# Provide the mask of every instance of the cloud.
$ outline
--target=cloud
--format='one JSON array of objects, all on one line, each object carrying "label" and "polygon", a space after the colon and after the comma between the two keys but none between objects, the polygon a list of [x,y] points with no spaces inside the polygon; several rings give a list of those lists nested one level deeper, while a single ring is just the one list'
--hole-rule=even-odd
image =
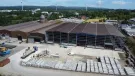
[{"label": "cloud", "polygon": [[112,4],[124,5],[131,3],[132,2],[120,1],[112,1]]}]

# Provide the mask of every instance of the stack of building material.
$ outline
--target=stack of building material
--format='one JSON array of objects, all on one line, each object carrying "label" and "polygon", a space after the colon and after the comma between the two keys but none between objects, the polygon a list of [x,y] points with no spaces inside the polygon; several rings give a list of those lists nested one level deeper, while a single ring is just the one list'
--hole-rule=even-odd
[{"label": "stack of building material", "polygon": [[111,65],[115,65],[114,59],[112,58],[110,58]]},{"label": "stack of building material", "polygon": [[103,73],[103,70],[101,62],[98,62],[99,73]]},{"label": "stack of building material", "polygon": [[[126,75],[126,72],[125,74],[124,70],[120,64],[121,63],[117,60],[112,58],[106,57],[100,57],[101,61],[102,62],[98,62],[91,60],[87,59],[87,62],[86,63],[81,61],[75,62],[77,61],[71,60],[67,60],[64,62],[59,61],[55,60],[48,59],[42,58],[34,58],[30,59],[27,61],[23,61],[22,60],[21,65],[26,66],[30,66],[44,68],[50,68],[48,69],[53,68],[51,69],[67,70],[71,71],[86,72],[101,73],[112,75]],[[127,67],[125,67],[125,69],[128,75],[134,75],[135,73],[133,70],[131,72],[131,68]]]},{"label": "stack of building material", "polygon": [[35,64],[38,59],[36,58],[32,58],[34,59],[29,59],[31,60],[27,61],[26,65],[29,66],[35,66]]},{"label": "stack of building material", "polygon": [[[108,71],[107,67],[105,63],[106,63],[105,58],[104,57],[100,57],[101,62],[103,70],[103,73],[108,74]],[[108,63],[110,62],[108,61],[106,62]],[[107,59],[107,58],[106,57],[106,59]]]},{"label": "stack of building material", "polygon": [[42,62],[41,62],[39,67],[42,68],[44,67],[44,59],[42,59]]},{"label": "stack of building material", "polygon": [[60,61],[55,65],[55,69],[59,69],[59,67],[61,63]]},{"label": "stack of building material", "polygon": [[39,62],[40,58],[36,58],[38,59],[34,59],[31,63],[31,66],[38,67],[37,63]]},{"label": "stack of building material", "polygon": [[87,59],[87,72],[90,72],[90,61],[91,60]]},{"label": "stack of building material", "polygon": [[57,63],[57,61],[51,61],[51,63],[52,67],[50,68],[55,68],[55,66]]},{"label": "stack of building material", "polygon": [[111,64],[106,64],[106,65],[108,69],[108,73],[110,74],[114,74],[113,71]]},{"label": "stack of building material", "polygon": [[24,59],[33,53],[35,53],[35,51],[36,50],[32,49],[29,48],[25,50],[25,52],[21,58]]},{"label": "stack of building material", "polygon": [[120,64],[120,62],[116,59],[114,59],[114,60],[119,71],[121,75],[126,75],[126,72],[125,74],[124,70]]},{"label": "stack of building material", "polygon": [[70,65],[70,64],[72,61],[71,60],[67,60],[65,64],[63,65],[63,69],[66,70],[71,70]]},{"label": "stack of building material", "polygon": [[57,64],[55,63],[51,60],[44,60],[44,68],[49,68],[50,69],[51,68],[55,68],[53,67]]},{"label": "stack of building material", "polygon": [[134,72],[133,68],[129,67],[124,67],[125,71],[126,71],[127,75],[131,76],[135,76],[135,70]]},{"label": "stack of building material", "polygon": [[126,76],[126,74],[124,70],[125,69],[119,69],[119,71],[122,76]]},{"label": "stack of building material", "polygon": [[104,57],[100,57],[101,63],[105,63]]},{"label": "stack of building material", "polygon": [[41,58],[36,62],[36,66],[39,67],[40,67],[40,66],[42,59]]},{"label": "stack of building material", "polygon": [[102,63],[103,71],[103,73],[108,74],[108,70],[106,64],[104,63]]},{"label": "stack of building material", "polygon": [[94,62],[95,72],[95,73],[99,73],[98,63],[96,62]]},{"label": "stack of building material", "polygon": [[110,62],[109,57],[105,57],[105,60],[106,64],[110,64]]},{"label": "stack of building material", "polygon": [[113,58],[110,58],[110,61],[115,75],[119,75],[119,72],[115,62]]},{"label": "stack of building material", "polygon": [[61,71],[63,69],[64,63],[60,63],[59,68]]},{"label": "stack of building material", "polygon": [[77,63],[77,62],[71,60],[67,60],[65,64],[63,66],[63,70],[71,70],[69,71],[73,70],[71,71],[76,71]]},{"label": "stack of building material", "polygon": [[80,61],[78,62],[77,71],[81,72],[82,70],[82,62]]},{"label": "stack of building material", "polygon": [[77,62],[72,62],[72,71],[76,71],[77,66]]},{"label": "stack of building material", "polygon": [[95,72],[94,66],[94,62],[95,61],[91,60],[90,61],[91,66],[90,64],[91,68],[91,72]]},{"label": "stack of building material", "polygon": [[86,72],[86,63],[82,62],[82,72]]}]

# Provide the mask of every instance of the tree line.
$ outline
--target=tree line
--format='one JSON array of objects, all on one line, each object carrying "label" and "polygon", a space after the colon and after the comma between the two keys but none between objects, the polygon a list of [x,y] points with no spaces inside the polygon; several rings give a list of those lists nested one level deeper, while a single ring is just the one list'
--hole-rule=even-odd
[{"label": "tree line", "polygon": [[[51,10],[47,10],[49,13],[52,12],[51,14],[44,14],[47,19],[50,20],[59,19],[61,15],[64,18],[68,18],[72,17],[81,18],[83,16],[85,16],[90,19],[97,18],[103,18],[115,20],[123,20],[125,21],[135,17],[135,11],[133,10],[112,10],[104,9],[100,10],[102,9],[98,10],[99,9],[95,10],[90,10],[86,11],[82,10],[57,10],[59,11]],[[25,22],[36,20],[38,20],[39,19],[41,14],[42,14],[41,12],[45,10],[40,10],[42,11],[39,11],[34,14],[32,14],[32,11],[20,11],[4,12],[0,12],[0,26],[5,26],[9,25],[14,24]],[[57,12],[59,13],[56,13]],[[77,13],[79,14],[76,14]]]}]

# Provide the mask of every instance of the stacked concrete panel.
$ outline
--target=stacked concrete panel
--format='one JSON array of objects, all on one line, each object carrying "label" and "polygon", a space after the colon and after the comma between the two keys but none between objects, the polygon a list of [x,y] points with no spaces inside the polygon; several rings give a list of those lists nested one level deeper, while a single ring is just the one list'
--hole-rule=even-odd
[{"label": "stacked concrete panel", "polygon": [[104,63],[102,63],[103,71],[103,73],[108,74],[108,70],[106,64]]},{"label": "stacked concrete panel", "polygon": [[91,59],[90,62],[91,66],[90,64],[91,68],[91,72],[95,72],[94,63],[93,59],[92,61]]},{"label": "stacked concrete panel", "polygon": [[101,62],[98,62],[99,73],[103,73],[103,70]]},{"label": "stacked concrete panel", "polygon": [[95,73],[99,73],[98,62],[94,62],[95,72]]},{"label": "stacked concrete panel", "polygon": [[110,64],[110,62],[109,57],[105,57],[105,60],[106,64]]},{"label": "stacked concrete panel", "polygon": [[82,65],[82,72],[86,72],[86,63],[83,62]]},{"label": "stacked concrete panel", "polygon": [[114,74],[113,71],[111,64],[106,64],[106,65],[108,69],[108,73],[110,74]]},{"label": "stacked concrete panel", "polygon": [[120,60],[114,59],[115,62],[119,72],[121,75],[126,75],[125,70],[124,72],[124,68],[123,70],[122,67],[119,61]]},{"label": "stacked concrete panel", "polygon": [[82,62],[78,61],[80,62],[78,62],[77,71],[81,72],[82,70]]},{"label": "stacked concrete panel", "polygon": [[90,61],[91,60],[87,59],[87,72],[90,72],[91,68],[90,70]]},{"label": "stacked concrete panel", "polygon": [[127,75],[131,76],[135,76],[135,70],[134,72],[133,68],[129,67],[124,67],[125,71],[126,71]]},{"label": "stacked concrete panel", "polygon": [[[77,62],[73,60],[66,60],[65,62],[54,60],[47,59],[43,58],[34,58],[30,59],[27,61],[23,61],[20,63],[24,66],[40,67],[41,68],[55,69],[62,70],[76,71],[81,72],[90,72],[103,74],[116,75],[126,75],[127,72],[128,75],[134,75],[134,71],[130,69],[132,68],[128,67],[125,67],[125,71],[124,70],[120,64],[119,60],[113,59],[114,58],[104,57],[100,57],[101,62],[97,62],[89,59],[88,58],[86,62],[79,61]],[[126,71],[126,73],[124,72]]]},{"label": "stacked concrete panel", "polygon": [[119,71],[113,58],[110,58],[110,61],[115,75],[119,75]]}]

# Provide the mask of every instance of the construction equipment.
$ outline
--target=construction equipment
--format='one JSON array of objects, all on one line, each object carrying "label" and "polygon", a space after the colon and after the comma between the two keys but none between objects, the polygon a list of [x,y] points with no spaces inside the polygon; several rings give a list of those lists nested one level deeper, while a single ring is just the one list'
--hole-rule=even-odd
[{"label": "construction equipment", "polygon": [[5,47],[0,47],[0,56],[4,56],[10,54],[11,51]]}]

